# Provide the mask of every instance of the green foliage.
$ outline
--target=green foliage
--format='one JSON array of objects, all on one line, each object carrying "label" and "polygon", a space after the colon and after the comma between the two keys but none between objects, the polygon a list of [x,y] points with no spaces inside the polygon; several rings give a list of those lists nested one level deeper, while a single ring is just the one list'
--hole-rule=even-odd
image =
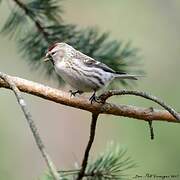
[{"label": "green foliage", "polygon": [[[112,145],[108,146],[106,151],[98,156],[96,160],[89,163],[86,170],[85,174],[84,179],[89,180],[111,180],[109,179],[116,180],[126,180],[130,178],[124,173],[130,169],[136,167],[136,164],[132,161],[130,157],[126,157],[126,150],[122,149],[119,145],[115,145],[117,146],[110,144]],[[79,170],[69,170],[65,171],[59,171],[62,180],[71,180],[76,179],[77,175],[79,172]],[[48,174],[46,174],[42,180],[52,180],[52,177]]]},{"label": "green foliage", "polygon": [[14,37],[18,37],[19,34],[21,34],[24,28],[23,27],[24,23],[28,22],[27,21],[27,17],[23,15],[22,11],[18,11],[17,9],[19,8],[15,8],[15,10],[14,8],[7,19],[6,23],[4,25],[3,30],[2,28],[1,33],[3,33],[7,35],[11,38]]},{"label": "green foliage", "polygon": [[126,150],[121,149],[120,146],[115,146],[117,147],[111,146],[112,147],[108,148],[106,152],[101,154],[97,159],[88,166],[86,172],[88,174],[93,176],[86,179],[91,180],[98,179],[96,180],[117,179],[128,179],[126,175],[124,174],[126,170],[130,169],[134,167],[135,167],[135,163],[132,161],[130,157],[125,158],[124,155],[125,157]]},{"label": "green foliage", "polygon": [[[109,33],[100,33],[98,29],[96,28],[79,29],[77,25],[68,24],[64,23],[62,17],[63,11],[61,5],[60,6],[61,1],[55,0],[29,0],[25,1],[19,0],[13,0],[15,4],[15,7],[8,18],[1,32],[7,35],[11,38],[15,38],[18,44],[19,52],[25,57],[24,59],[28,60],[34,69],[38,69],[38,68],[43,66],[46,72],[49,76],[54,78],[55,74],[51,64],[46,64],[41,63],[47,49],[50,44],[57,41],[65,42],[71,45],[82,52],[100,61],[105,63],[112,68],[117,71],[121,71],[126,72],[133,70],[130,66],[136,67],[139,58],[137,54],[137,48],[132,48],[130,43],[125,43],[119,42],[115,40],[110,40]],[[121,82],[125,85],[127,85],[127,81],[122,80]],[[62,79],[58,76],[59,82],[62,82]],[[137,71],[134,70],[134,72],[140,72],[139,70]]]},{"label": "green foliage", "polygon": [[33,17],[37,18],[42,21],[54,24],[55,23],[59,23],[61,19],[61,14],[63,11],[59,5],[58,7],[58,0],[32,0],[26,4],[26,6],[29,10],[29,12],[31,12]]}]

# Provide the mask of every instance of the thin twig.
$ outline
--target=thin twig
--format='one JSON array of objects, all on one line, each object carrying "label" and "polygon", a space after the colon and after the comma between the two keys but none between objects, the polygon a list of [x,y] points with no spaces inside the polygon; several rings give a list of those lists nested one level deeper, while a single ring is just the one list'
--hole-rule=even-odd
[{"label": "thin twig", "polygon": [[59,180],[59,175],[57,171],[56,170],[55,166],[50,157],[46,151],[45,147],[41,139],[34,121],[33,122],[32,116],[29,111],[27,107],[27,105],[21,94],[21,93],[11,78],[10,78],[5,74],[0,72],[0,78],[1,78],[8,83],[10,87],[13,91],[23,112],[25,116],[35,140],[38,147],[45,161],[48,166],[52,176],[53,176],[54,180]]},{"label": "thin twig", "polygon": [[[112,103],[105,103],[103,104],[99,103],[95,103],[91,104],[88,99],[82,96],[78,98],[75,97],[71,98],[68,92],[60,91],[62,90],[52,88],[39,83],[38,83],[17,77],[8,75],[6,76],[13,81],[20,91],[40,97],[57,103],[76,108],[88,111],[92,113],[96,113],[99,112],[102,114],[109,114],[118,116],[122,116],[136,119],[137,120],[150,121],[148,120],[168,122],[179,123],[180,123],[180,121],[173,117],[169,112],[165,110],[161,110],[153,109],[153,112],[149,111],[149,108],[138,107],[134,106],[126,105],[116,105]],[[6,88],[10,89],[10,88],[9,84],[4,81],[0,79],[0,87]],[[123,118],[119,118],[120,121]]]},{"label": "thin twig", "polygon": [[150,136],[152,141],[154,138],[154,132],[152,124],[152,120],[149,120],[148,123],[150,131]]},{"label": "thin twig", "polygon": [[145,92],[138,91],[126,90],[110,90],[112,91],[108,91],[103,94],[99,97],[102,101],[103,103],[110,97],[116,95],[133,95],[143,97],[143,98],[151,100],[155,102],[161,106],[169,112],[175,118],[180,121],[180,117],[179,113],[177,113],[174,109],[158,98]]},{"label": "thin twig", "polygon": [[81,169],[78,175],[77,180],[81,180],[84,176],[88,161],[89,153],[93,143],[95,137],[95,133],[97,121],[99,114],[100,113],[92,113],[92,118],[90,131],[90,135],[89,139],[85,152],[82,163],[81,168]]},{"label": "thin twig", "polygon": [[[154,138],[154,131],[152,123],[153,123],[152,120],[149,120],[148,122],[150,133],[151,140],[155,139]],[[155,110],[153,109],[155,108],[151,107],[148,109],[152,112]]]}]

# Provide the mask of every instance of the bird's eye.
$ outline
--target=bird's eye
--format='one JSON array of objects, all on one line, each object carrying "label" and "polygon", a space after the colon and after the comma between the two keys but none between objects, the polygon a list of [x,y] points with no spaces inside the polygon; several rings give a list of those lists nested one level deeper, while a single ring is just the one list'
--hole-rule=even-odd
[{"label": "bird's eye", "polygon": [[51,55],[55,55],[56,53],[57,52],[52,52]]}]

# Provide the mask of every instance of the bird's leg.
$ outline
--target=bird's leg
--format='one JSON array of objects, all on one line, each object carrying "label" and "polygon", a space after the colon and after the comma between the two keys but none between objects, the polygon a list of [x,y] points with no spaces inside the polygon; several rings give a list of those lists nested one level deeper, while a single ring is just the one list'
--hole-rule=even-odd
[{"label": "bird's leg", "polygon": [[70,94],[70,96],[76,96],[76,94],[82,94],[84,92],[79,90],[75,91],[69,90]]},{"label": "bird's leg", "polygon": [[95,102],[98,102],[99,103],[98,99],[96,95],[96,91],[94,91],[92,95],[89,99],[89,100],[91,103],[92,105],[93,101]]}]

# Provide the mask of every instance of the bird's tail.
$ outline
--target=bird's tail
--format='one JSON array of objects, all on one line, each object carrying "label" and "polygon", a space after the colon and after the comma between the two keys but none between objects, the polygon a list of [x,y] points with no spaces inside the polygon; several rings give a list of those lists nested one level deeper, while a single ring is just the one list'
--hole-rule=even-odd
[{"label": "bird's tail", "polygon": [[134,75],[123,73],[116,73],[115,76],[115,78],[124,79],[128,79],[137,80],[139,76],[140,77],[143,77],[140,75]]}]

